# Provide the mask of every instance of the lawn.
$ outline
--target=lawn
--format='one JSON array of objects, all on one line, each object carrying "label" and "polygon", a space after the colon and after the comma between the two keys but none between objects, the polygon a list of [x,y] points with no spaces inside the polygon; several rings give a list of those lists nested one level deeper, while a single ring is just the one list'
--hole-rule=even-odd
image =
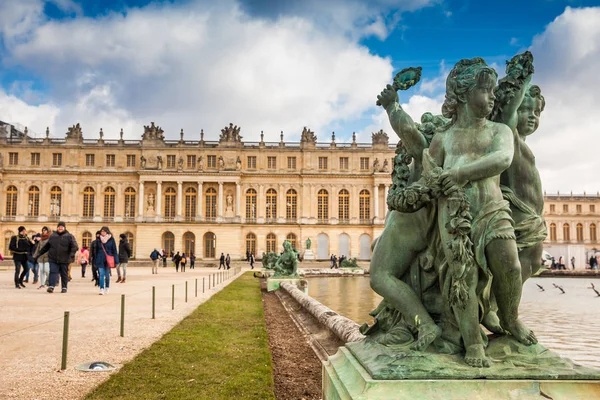
[{"label": "lawn", "polygon": [[266,399],[274,399],[271,357],[268,345],[259,280],[252,277],[252,273],[246,273],[201,305],[189,316],[96,389],[88,395],[88,399]]}]

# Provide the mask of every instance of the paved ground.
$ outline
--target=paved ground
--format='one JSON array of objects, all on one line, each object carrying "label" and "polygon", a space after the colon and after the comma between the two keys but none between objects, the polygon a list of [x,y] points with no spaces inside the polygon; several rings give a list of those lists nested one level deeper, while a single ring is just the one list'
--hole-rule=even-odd
[{"label": "paved ground", "polygon": [[[218,271],[214,268],[199,268],[182,273],[176,273],[173,268],[159,268],[159,275],[152,275],[149,267],[129,267],[127,283],[119,284],[112,282],[110,294],[101,297],[90,276],[82,280],[80,272],[74,269],[67,294],[56,293],[51,294],[30,284],[23,290],[14,289],[12,269],[5,265],[0,270],[0,367],[0,399],[79,399],[107,377],[106,373],[76,371],[75,366],[92,361],[106,361],[120,366],[159,338],[177,323],[231,280],[224,282],[213,289],[211,275]],[[70,311],[70,322],[67,370],[59,373],[61,362],[63,319],[64,311]],[[121,293],[126,295],[125,336],[120,338],[120,305]],[[152,286],[156,286],[156,319],[151,319]],[[175,285],[175,310],[171,310],[172,285]],[[185,302],[185,285],[188,281],[188,303]],[[195,284],[198,278],[198,297],[195,297]],[[245,263],[234,263],[231,267],[242,266],[247,268]],[[205,287],[202,293],[203,278]]]}]

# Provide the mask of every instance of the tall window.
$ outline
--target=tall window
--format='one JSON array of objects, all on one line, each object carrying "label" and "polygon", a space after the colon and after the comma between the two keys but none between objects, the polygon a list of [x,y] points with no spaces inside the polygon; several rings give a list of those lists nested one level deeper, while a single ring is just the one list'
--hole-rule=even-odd
[{"label": "tall window", "polygon": [[40,153],[31,153],[31,166],[39,166],[40,164]]},{"label": "tall window", "polygon": [[556,209],[555,204],[550,204],[550,212],[553,213],[557,210]]},{"label": "tall window", "polygon": [[319,157],[318,160],[318,164],[319,170],[327,170],[328,168],[328,157]]},{"label": "tall window", "polygon": [[271,188],[267,190],[266,197],[266,218],[269,219],[273,219],[277,218],[277,192],[272,188]]},{"label": "tall window", "polygon": [[195,188],[190,187],[185,190],[185,217],[187,221],[191,221],[195,219],[197,212],[197,192]]},{"label": "tall window", "polygon": [[115,154],[107,154],[106,157],[106,167],[115,167],[115,158],[116,160]]},{"label": "tall window", "polygon": [[14,236],[14,234],[12,231],[8,231],[6,232],[5,233],[4,254],[10,254],[10,252],[9,247],[12,236]]},{"label": "tall window", "polygon": [[274,156],[268,156],[267,159],[267,168],[270,169],[276,169],[277,167],[277,158]]},{"label": "tall window", "polygon": [[563,238],[565,241],[569,241],[570,239],[570,228],[569,224],[565,223],[564,225],[563,223]]},{"label": "tall window", "polygon": [[184,234],[183,239],[183,252],[185,252],[186,256],[189,257],[192,253],[196,254],[195,245],[195,237],[194,233],[188,231]]},{"label": "tall window", "polygon": [[162,246],[166,253],[166,254],[171,255],[169,254],[174,253],[174,244],[175,238],[173,233],[168,231],[163,233],[162,237],[162,241],[163,245]]},{"label": "tall window", "polygon": [[82,234],[82,247],[88,247],[88,249],[90,245],[92,240],[92,234],[89,232],[87,231]]},{"label": "tall window", "polygon": [[62,207],[62,189],[58,186],[52,186],[50,190],[50,216],[60,216]]},{"label": "tall window", "polygon": [[276,252],[277,250],[276,235],[273,233],[269,233],[266,238],[266,251],[267,253]]},{"label": "tall window", "polygon": [[287,168],[290,170],[295,170],[296,168],[296,157],[294,156],[292,156],[287,158]]},{"label": "tall window", "polygon": [[555,223],[551,223],[550,226],[550,240],[552,241],[556,241],[557,239],[557,234],[556,225]]},{"label": "tall window", "polygon": [[369,157],[360,157],[360,170],[368,170],[369,168]]},{"label": "tall window", "polygon": [[18,165],[18,153],[16,152],[9,152],[9,165],[14,166]]},{"label": "tall window", "polygon": [[208,188],[205,193],[205,217],[208,221],[216,218],[217,202],[217,191],[213,188]]},{"label": "tall window", "polygon": [[296,190],[293,189],[289,189],[286,194],[286,219],[291,220],[289,219],[293,220],[297,219],[297,198],[298,198]]},{"label": "tall window", "polygon": [[128,187],[125,191],[125,218],[134,218],[135,216],[136,193],[135,189],[131,187]]},{"label": "tall window", "polygon": [[590,240],[594,242],[597,241],[597,229],[596,225],[592,223],[590,226]]},{"label": "tall window", "polygon": [[576,226],[576,237],[578,242],[584,241],[583,240],[583,225],[580,223],[579,222]]},{"label": "tall window", "polygon": [[195,169],[196,167],[196,156],[194,155],[187,155],[187,169]]},{"label": "tall window", "polygon": [[339,192],[338,199],[338,219],[341,221],[349,221],[349,199],[350,198],[348,190],[343,189]]},{"label": "tall window", "polygon": [[89,186],[85,188],[83,194],[83,217],[93,217],[94,215],[95,193],[94,189]]},{"label": "tall window", "polygon": [[55,166],[62,166],[62,153],[54,153],[52,154],[53,160],[52,165]]},{"label": "tall window", "polygon": [[256,156],[248,156],[247,159],[247,168],[250,169],[256,169]]},{"label": "tall window", "polygon": [[217,167],[217,159],[216,155],[208,155],[207,158],[207,168],[213,168],[213,169]]},{"label": "tall window", "polygon": [[563,204],[563,212],[568,213],[569,211],[569,207],[566,203],[564,206]]},{"label": "tall window", "polygon": [[95,154],[87,154],[85,155],[86,165],[88,167],[93,167],[95,164]]},{"label": "tall window", "polygon": [[297,243],[297,238],[295,234],[294,233],[290,233],[286,236],[286,240],[289,241],[293,249],[296,249]]},{"label": "tall window", "polygon": [[582,211],[582,206],[583,205],[580,204],[576,205],[576,211],[577,213],[581,213]]},{"label": "tall window", "polygon": [[340,157],[339,160],[339,169],[342,170],[348,170],[349,168],[349,157]]},{"label": "tall window", "polygon": [[368,190],[364,189],[359,193],[359,219],[364,221],[365,220],[369,220],[370,218],[370,193]]},{"label": "tall window", "polygon": [[595,205],[590,205],[589,208],[590,213],[595,213]]},{"label": "tall window", "polygon": [[246,236],[246,252],[256,255],[256,235],[253,233],[248,233]]},{"label": "tall window", "polygon": [[127,157],[127,167],[135,167],[136,163],[136,156],[134,155],[128,154]]},{"label": "tall window", "polygon": [[17,204],[18,194],[17,188],[13,185],[12,185],[7,188],[6,207],[6,216],[16,216],[17,210]]},{"label": "tall window", "polygon": [[103,214],[105,218],[113,218],[115,215],[115,198],[116,194],[114,188],[109,186],[105,188],[104,195],[104,212]]},{"label": "tall window", "polygon": [[133,233],[129,232],[126,232],[126,237],[131,249],[132,258],[135,257],[135,242]]},{"label": "tall window", "polygon": [[40,189],[36,186],[31,186],[28,191],[28,196],[27,215],[35,217],[39,216]]},{"label": "tall window", "polygon": [[168,169],[172,169],[176,168],[176,155],[167,155],[167,163],[166,168]]},{"label": "tall window", "polygon": [[318,200],[317,198],[318,206],[317,214],[319,222],[326,222],[329,218],[329,213],[328,215],[329,207],[328,202],[329,198],[328,193],[325,189],[321,189],[318,193]]},{"label": "tall window", "polygon": [[207,232],[204,236],[204,257],[207,258],[215,258],[216,252],[216,236],[215,234],[211,232]]},{"label": "tall window", "polygon": [[246,203],[246,214],[245,216],[247,221],[254,221],[257,217],[256,213],[257,209],[257,193],[255,189],[251,188],[246,191],[246,197],[245,195]]},{"label": "tall window", "polygon": [[170,187],[165,190],[165,194],[164,217],[166,218],[174,218],[176,211],[176,189]]}]

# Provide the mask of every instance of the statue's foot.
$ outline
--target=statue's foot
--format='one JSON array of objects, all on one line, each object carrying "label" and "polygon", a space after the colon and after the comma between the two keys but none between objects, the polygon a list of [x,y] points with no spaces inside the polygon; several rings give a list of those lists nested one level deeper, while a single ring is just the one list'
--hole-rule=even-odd
[{"label": "statue's foot", "polygon": [[442,332],[441,328],[434,323],[430,323],[420,327],[417,341],[410,346],[412,350],[420,351],[424,351],[436,338],[440,336]]},{"label": "statue's foot", "polygon": [[521,343],[526,345],[530,345],[538,343],[538,341],[533,331],[528,328],[519,320],[515,320],[514,322],[507,324],[503,324],[504,328]]},{"label": "statue's foot", "polygon": [[486,356],[484,348],[482,344],[477,344],[468,346],[466,351],[465,358],[465,363],[470,366],[478,368],[486,368],[491,366],[491,360]]},{"label": "statue's foot", "polygon": [[489,311],[484,317],[482,322],[483,326],[491,332],[497,334],[504,335],[508,333],[503,329],[501,325],[496,311]]}]

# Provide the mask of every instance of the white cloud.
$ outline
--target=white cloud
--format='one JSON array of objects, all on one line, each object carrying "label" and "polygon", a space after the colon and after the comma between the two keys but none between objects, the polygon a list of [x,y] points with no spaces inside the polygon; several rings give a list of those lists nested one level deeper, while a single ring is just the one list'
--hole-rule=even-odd
[{"label": "white cloud", "polygon": [[568,8],[549,25],[544,32],[534,38],[530,49],[534,55],[536,71],[533,83],[539,84],[546,99],[546,109],[542,114],[539,130],[528,139],[536,157],[536,162],[540,171],[544,188],[549,192],[571,192],[580,193],[584,191],[596,193],[600,186],[598,175],[600,168],[600,133],[597,107],[600,102],[600,77],[597,72],[600,61],[600,7],[577,9]]},{"label": "white cloud", "polygon": [[46,104],[38,106],[33,106],[26,103],[22,100],[14,96],[8,94],[0,88],[0,119],[6,122],[16,122],[23,127],[27,127],[33,136],[41,137],[45,133],[46,127],[51,127],[55,125],[56,118],[60,111],[57,106],[50,104]]}]

